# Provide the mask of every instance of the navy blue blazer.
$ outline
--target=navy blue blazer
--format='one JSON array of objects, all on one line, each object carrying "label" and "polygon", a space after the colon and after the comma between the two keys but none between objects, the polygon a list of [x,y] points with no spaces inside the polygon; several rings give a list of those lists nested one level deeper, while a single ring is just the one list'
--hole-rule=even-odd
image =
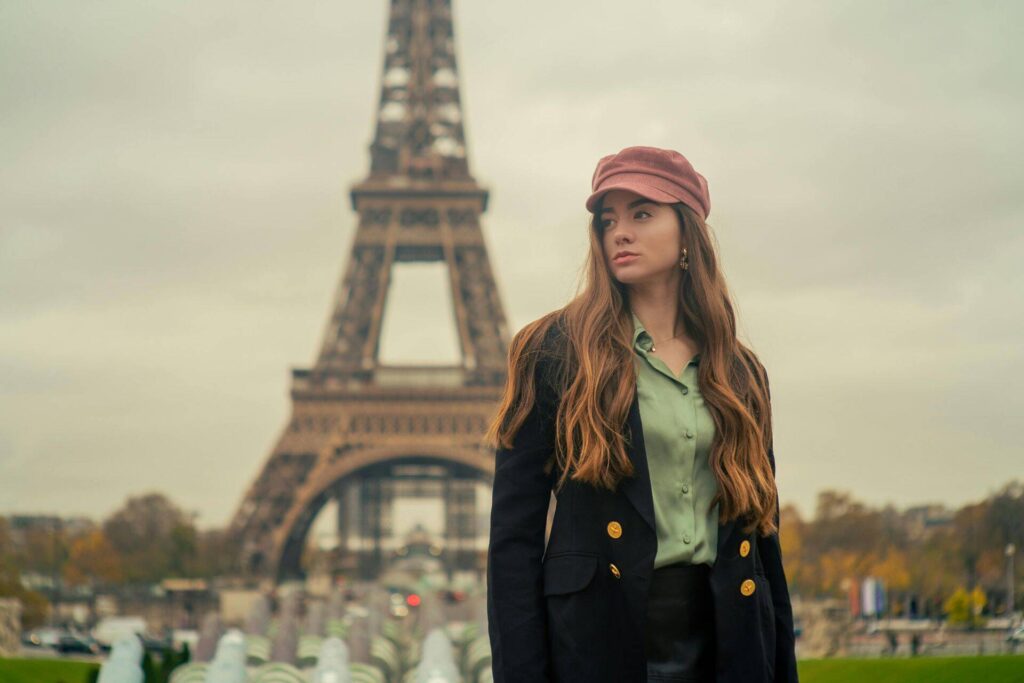
[{"label": "navy blue blazer", "polygon": [[[542,356],[537,365],[535,405],[516,435],[511,448],[499,448],[496,453],[487,571],[487,611],[494,683],[647,683],[644,638],[648,593],[657,547],[653,501],[636,392],[625,424],[628,450],[636,475],[622,480],[614,493],[569,479],[558,493],[550,536],[545,549],[545,528],[551,492],[559,472],[556,466],[544,471],[554,447],[554,418],[558,405],[549,356]],[[798,683],[792,611],[777,532],[764,538],[756,532],[744,533],[739,520],[718,525],[717,556],[709,574],[714,603],[716,642],[716,683]],[[774,452],[768,452],[774,474]]]}]

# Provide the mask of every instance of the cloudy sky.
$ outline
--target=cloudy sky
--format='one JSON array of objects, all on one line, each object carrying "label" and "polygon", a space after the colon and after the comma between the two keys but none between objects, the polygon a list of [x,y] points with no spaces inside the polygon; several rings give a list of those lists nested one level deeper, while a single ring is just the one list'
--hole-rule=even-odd
[{"label": "cloudy sky", "polygon": [[[483,225],[503,299],[514,329],[563,304],[572,293],[585,246],[585,198],[596,159],[635,143],[679,149],[709,180],[714,228],[746,340],[761,355],[772,381],[781,498],[811,515],[818,490],[839,487],[872,504],[964,504],[1024,475],[1019,380],[1024,370],[1024,232],[1024,61],[1018,41],[1024,9],[1012,2],[644,2],[581,1],[455,2],[456,38],[471,170],[493,194]],[[346,190],[365,175],[379,87],[387,2],[56,2],[9,0],[0,7],[0,512],[107,515],[129,495],[160,489],[209,527],[226,523],[287,419],[290,367],[307,367],[315,357],[355,227]],[[384,339],[387,360],[412,360],[425,339],[449,339],[447,309],[418,319],[401,312],[427,309],[440,274],[411,266],[401,273]]]}]

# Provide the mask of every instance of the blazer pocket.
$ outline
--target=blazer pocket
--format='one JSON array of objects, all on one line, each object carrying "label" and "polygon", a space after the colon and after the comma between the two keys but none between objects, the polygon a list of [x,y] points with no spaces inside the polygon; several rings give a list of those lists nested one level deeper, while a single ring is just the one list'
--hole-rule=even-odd
[{"label": "blazer pocket", "polygon": [[552,595],[570,593],[582,590],[587,587],[593,578],[596,570],[598,559],[597,554],[573,553],[560,553],[545,559],[543,566],[544,595]]}]

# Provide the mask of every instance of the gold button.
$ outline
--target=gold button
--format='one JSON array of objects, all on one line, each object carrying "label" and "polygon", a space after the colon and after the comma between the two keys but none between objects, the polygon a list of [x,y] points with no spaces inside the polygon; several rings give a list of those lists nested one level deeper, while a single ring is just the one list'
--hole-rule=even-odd
[{"label": "gold button", "polygon": [[611,563],[609,566],[611,572],[616,578],[620,578],[621,575],[619,570],[615,564]]},{"label": "gold button", "polygon": [[746,579],[741,585],[741,593],[745,596],[749,596],[754,593],[756,586],[754,581],[750,579]]},{"label": "gold button", "polygon": [[622,534],[622,528],[619,522],[615,521],[611,521],[607,526],[607,531],[608,535],[612,538],[620,538]]},{"label": "gold button", "polygon": [[741,557],[745,557],[749,554],[750,550],[750,542],[744,539],[740,545],[739,552]]}]

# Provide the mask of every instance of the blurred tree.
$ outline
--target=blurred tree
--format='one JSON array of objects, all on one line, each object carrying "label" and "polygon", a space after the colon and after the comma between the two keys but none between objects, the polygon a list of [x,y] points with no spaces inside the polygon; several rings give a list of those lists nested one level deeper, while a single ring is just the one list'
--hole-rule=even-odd
[{"label": "blurred tree", "polygon": [[945,597],[951,595],[964,580],[964,574],[959,566],[949,562],[953,544],[952,533],[947,530],[936,534],[917,546],[909,549],[911,560],[908,567],[911,584],[919,595],[929,604],[940,605]]},{"label": "blurred tree", "polygon": [[809,592],[814,582],[808,580],[810,574],[815,574],[814,570],[808,571],[808,560],[804,548],[805,523],[800,517],[798,509],[794,505],[789,504],[780,508],[779,538],[783,556],[785,558],[784,567],[791,590],[799,592]]},{"label": "blurred tree", "polygon": [[1008,543],[1013,543],[1020,548],[1024,548],[1024,482],[1014,481],[1009,483],[992,498],[988,507],[986,523],[989,534],[989,540],[999,547],[1004,549]]},{"label": "blurred tree", "polygon": [[890,547],[885,552],[884,557],[874,563],[869,570],[868,574],[882,579],[888,589],[892,590],[901,591],[908,589],[911,581],[907,555],[904,551],[894,547]]},{"label": "blurred tree", "polygon": [[961,586],[943,603],[943,609],[947,616],[949,623],[966,626],[970,628],[980,627],[984,623],[981,613],[986,603],[985,593],[979,588],[973,589],[970,593]]},{"label": "blurred tree", "polygon": [[17,567],[12,563],[0,559],[0,597],[9,597],[18,599],[22,603],[21,624],[23,631],[41,626],[45,623],[50,610],[50,604],[46,597],[39,593],[28,589],[22,585]]},{"label": "blurred tree", "polygon": [[197,532],[190,522],[186,524],[179,522],[172,527],[169,538],[170,550],[170,556],[169,569],[172,574],[180,576],[190,576],[195,575],[197,554]]},{"label": "blurred tree", "polygon": [[820,584],[819,593],[829,595],[840,596],[845,594],[845,579],[855,579],[870,575],[870,568],[876,564],[878,557],[872,552],[866,553],[838,550],[834,550],[820,557]]},{"label": "blurred tree", "polygon": [[121,555],[113,546],[102,531],[98,529],[74,540],[71,544],[68,561],[64,568],[64,580],[71,585],[91,585],[116,583],[123,579],[123,568]]},{"label": "blurred tree", "polygon": [[988,502],[983,502],[966,506],[957,511],[954,520],[954,526],[957,532],[952,536],[954,555],[965,573],[967,586],[973,589],[977,582],[977,566],[979,558],[992,541],[991,531],[987,528],[988,508]]},{"label": "blurred tree", "polygon": [[135,582],[154,582],[171,575],[187,575],[187,569],[194,560],[195,546],[189,540],[194,532],[191,520],[183,511],[161,494],[153,493],[129,498],[125,505],[106,520],[103,525],[103,532],[123,559],[123,571],[125,580]]},{"label": "blurred tree", "polygon": [[62,526],[58,525],[54,527],[38,526],[32,527],[22,532],[21,537],[22,541],[14,554],[16,563],[22,572],[34,572],[50,575],[59,574],[68,556],[69,546],[69,540],[65,531]]},{"label": "blurred tree", "polygon": [[943,607],[944,611],[950,624],[969,624],[971,621],[971,611],[970,598],[966,590],[959,586],[954,593],[944,602]]},{"label": "blurred tree", "polygon": [[199,532],[196,538],[196,575],[207,578],[233,573],[237,571],[239,552],[237,539],[230,537],[224,529],[211,529]]},{"label": "blurred tree", "polygon": [[979,626],[984,622],[981,616],[987,604],[987,598],[985,593],[981,587],[975,587],[970,596],[971,600],[972,614],[974,621],[974,625]]},{"label": "blurred tree", "polygon": [[885,526],[879,512],[870,510],[863,504],[854,500],[848,492],[827,490],[819,493],[814,524],[807,530],[805,542],[809,551],[821,554],[837,549],[862,553],[879,550],[884,547],[885,535]]},{"label": "blurred tree", "polygon": [[0,517],[0,560],[13,552],[13,542],[10,531],[10,527],[6,517]]}]

